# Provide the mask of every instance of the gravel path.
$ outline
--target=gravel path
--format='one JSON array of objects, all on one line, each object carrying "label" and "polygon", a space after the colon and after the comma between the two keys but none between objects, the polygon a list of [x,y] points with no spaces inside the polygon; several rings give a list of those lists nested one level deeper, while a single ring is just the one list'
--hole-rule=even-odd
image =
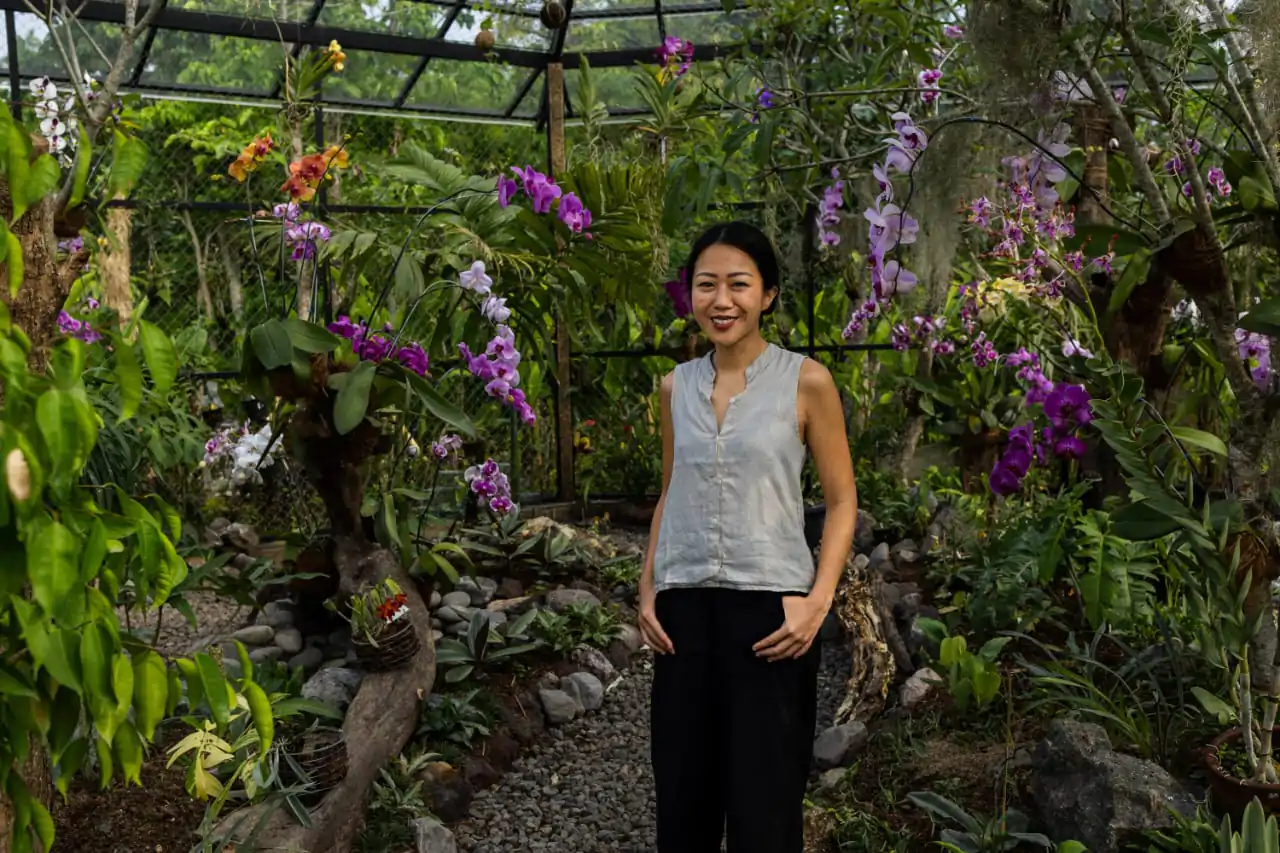
[{"label": "gravel path", "polygon": [[[652,662],[642,656],[610,691],[601,710],[557,729],[549,729],[541,742],[523,756],[498,786],[476,794],[469,820],[456,829],[460,849],[476,853],[653,853],[655,841],[654,792],[649,763],[648,717]],[[840,640],[824,644],[819,689],[818,730],[830,725],[849,673],[849,653]]]}]

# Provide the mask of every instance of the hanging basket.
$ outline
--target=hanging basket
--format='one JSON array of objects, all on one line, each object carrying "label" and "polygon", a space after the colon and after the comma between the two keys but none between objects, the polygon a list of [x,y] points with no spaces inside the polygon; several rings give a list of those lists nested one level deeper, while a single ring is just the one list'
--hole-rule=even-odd
[{"label": "hanging basket", "polygon": [[376,645],[361,636],[353,637],[352,644],[358,661],[367,672],[382,672],[407,667],[420,650],[420,642],[411,618],[405,618],[400,624],[389,629],[376,638]]},{"label": "hanging basket", "polygon": [[[319,727],[302,733],[282,744],[281,749],[305,772],[310,794],[320,794],[336,788],[345,778],[348,768],[348,754],[343,730],[331,727]],[[281,771],[295,782],[302,783],[292,765],[283,761]]]}]

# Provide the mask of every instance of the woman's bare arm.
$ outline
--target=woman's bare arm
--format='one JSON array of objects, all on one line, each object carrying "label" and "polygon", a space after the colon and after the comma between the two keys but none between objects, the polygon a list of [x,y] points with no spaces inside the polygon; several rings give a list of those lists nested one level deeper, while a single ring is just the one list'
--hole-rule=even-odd
[{"label": "woman's bare arm", "polygon": [[830,606],[850,552],[857,519],[857,492],[842,402],[831,374],[824,366],[811,359],[804,362],[800,384],[805,426],[805,439],[815,462],[826,509],[819,563],[814,587],[811,593]]},{"label": "woman's bare arm", "polygon": [[671,411],[671,400],[675,374],[669,373],[662,380],[660,394],[660,424],[662,444],[662,479],[661,494],[655,509],[651,525],[649,539],[639,584],[640,600],[640,614],[639,627],[646,642],[657,651],[663,653],[674,653],[673,645],[657,620],[654,610],[654,562],[666,496],[671,477],[674,453],[674,442]]}]

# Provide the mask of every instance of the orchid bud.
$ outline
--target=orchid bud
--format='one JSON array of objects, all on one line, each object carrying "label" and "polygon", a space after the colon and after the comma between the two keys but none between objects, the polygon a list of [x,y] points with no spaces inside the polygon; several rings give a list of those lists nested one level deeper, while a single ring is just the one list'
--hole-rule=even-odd
[{"label": "orchid bud", "polygon": [[21,449],[15,448],[10,451],[5,460],[5,477],[10,493],[17,502],[25,502],[31,495],[31,482],[29,466]]}]

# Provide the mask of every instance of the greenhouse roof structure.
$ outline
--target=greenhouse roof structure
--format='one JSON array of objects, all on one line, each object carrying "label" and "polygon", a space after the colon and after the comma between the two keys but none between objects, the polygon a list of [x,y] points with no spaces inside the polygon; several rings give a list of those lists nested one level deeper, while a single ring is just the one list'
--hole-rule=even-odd
[{"label": "greenhouse roof structure", "polygon": [[[551,30],[541,20],[542,0],[169,0],[139,43],[123,89],[148,96],[192,100],[266,101],[279,99],[285,51],[296,56],[304,46],[323,47],[336,40],[347,55],[346,71],[327,80],[320,100],[333,110],[524,122],[542,120],[546,109],[546,67],[553,62],[564,66],[567,116],[574,117],[578,70],[588,62],[597,88],[613,114],[643,112],[628,69],[636,63],[651,61],[663,39],[674,35],[695,43],[694,61],[707,60],[735,47],[736,27],[747,13],[745,0],[560,0],[568,16],[560,27]],[[49,0],[0,0],[5,16],[5,50],[0,67],[6,67],[14,101],[19,100],[26,81],[43,76],[66,76],[45,22],[31,11]],[[126,8],[121,0],[55,0],[76,10],[73,37],[81,67],[99,71],[118,43]],[[489,54],[475,44],[484,18],[491,20],[496,44]]]}]

